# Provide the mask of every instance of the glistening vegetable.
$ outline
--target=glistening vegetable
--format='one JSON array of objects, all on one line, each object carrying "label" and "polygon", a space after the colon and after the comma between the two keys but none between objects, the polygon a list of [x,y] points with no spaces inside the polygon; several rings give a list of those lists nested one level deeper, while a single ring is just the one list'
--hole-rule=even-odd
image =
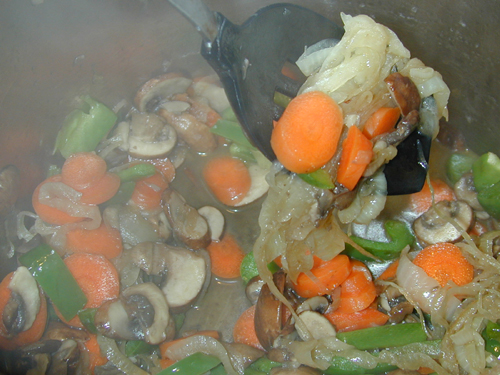
[{"label": "glistening vegetable", "polygon": [[220,359],[214,356],[201,353],[197,352],[177,362],[163,370],[158,373],[158,375],[201,375],[214,368],[221,363]]}]

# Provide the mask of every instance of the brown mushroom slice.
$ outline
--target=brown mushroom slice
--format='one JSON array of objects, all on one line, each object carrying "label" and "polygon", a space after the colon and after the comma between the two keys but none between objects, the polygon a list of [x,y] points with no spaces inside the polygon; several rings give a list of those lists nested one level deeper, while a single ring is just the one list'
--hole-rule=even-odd
[{"label": "brown mushroom slice", "polygon": [[242,200],[235,205],[237,207],[243,206],[255,201],[264,195],[269,190],[269,186],[266,179],[269,169],[263,168],[256,164],[253,164],[248,167],[248,169],[251,179],[251,184],[250,188],[248,192]]},{"label": "brown mushroom slice", "polygon": [[254,305],[258,302],[258,301],[262,288],[265,283],[259,275],[258,275],[251,278],[246,286],[245,291],[246,296],[253,306]]},{"label": "brown mushroom slice", "polygon": [[177,192],[168,188],[163,194],[164,210],[175,234],[179,239],[189,247],[193,249],[198,249],[205,248],[211,241],[209,227],[207,222],[204,217],[199,214],[198,210],[187,204],[184,198]]},{"label": "brown mushroom slice", "polygon": [[489,217],[489,213],[485,212],[483,208],[479,202],[477,196],[477,192],[474,185],[472,173],[467,173],[462,176],[456,183],[453,188],[456,196],[458,200],[464,201],[471,206],[475,213],[477,218],[483,220],[487,220]]},{"label": "brown mushroom slice", "polygon": [[173,308],[179,308],[190,304],[198,296],[204,285],[207,275],[207,264],[204,258],[187,249],[173,247],[169,247],[166,257],[167,263],[167,276],[162,286],[162,290],[170,307]]},{"label": "brown mushroom slice", "polygon": [[315,311],[321,313],[325,313],[328,308],[330,304],[327,298],[323,296],[316,296],[307,299],[298,306],[295,313],[299,314],[306,311]]},{"label": "brown mushroom slice", "polygon": [[200,80],[201,81],[193,82],[190,88],[195,96],[199,96],[207,100],[209,106],[219,113],[221,113],[225,110],[230,107],[229,101],[225,92],[223,88],[214,84]]},{"label": "brown mushroom slice", "polygon": [[96,311],[94,319],[94,323],[99,333],[107,337],[114,339],[133,340],[138,340],[142,338],[140,332],[133,330],[130,324],[130,318],[121,299],[115,299],[104,302]]},{"label": "brown mushroom slice", "polygon": [[400,73],[396,72],[391,74],[384,80],[392,94],[393,97],[401,110],[404,117],[414,110],[418,111],[420,108],[421,100],[419,91],[414,82],[408,77],[404,76]]},{"label": "brown mushroom slice", "polygon": [[[440,201],[434,205],[414,222],[414,230],[416,235],[419,240],[428,245],[444,242],[456,242],[462,238],[462,231],[468,231],[473,222],[474,216],[472,208],[466,203],[462,201]],[[462,230],[458,230],[450,220],[451,219],[457,223]]]},{"label": "brown mushroom slice", "polygon": [[146,241],[138,244],[131,249],[129,253],[130,258],[133,263],[149,275],[160,275],[167,271],[167,254],[169,250],[168,246],[162,243]]},{"label": "brown mushroom slice", "polygon": [[231,362],[234,368],[244,370],[251,364],[260,358],[264,356],[265,352],[261,350],[245,344],[233,342],[234,343],[222,343],[228,354],[230,356]]},{"label": "brown mushroom slice", "polygon": [[190,109],[191,107],[190,103],[186,102],[187,101],[175,100],[171,100],[173,101],[168,101],[162,104],[161,104],[160,108],[162,108],[167,111],[172,113],[178,115]]},{"label": "brown mushroom slice", "polygon": [[41,305],[40,293],[36,281],[26,267],[20,266],[14,273],[8,287],[12,291],[11,296],[3,312],[2,317],[4,324],[10,334],[14,335],[20,332],[28,330],[33,325]]},{"label": "brown mushroom slice", "polygon": [[134,103],[141,112],[148,111],[153,112],[158,105],[172,96],[179,93],[184,93],[192,83],[192,80],[185,77],[180,76],[176,74],[168,73],[149,80],[138,90],[134,99]]},{"label": "brown mushroom slice", "polygon": [[188,113],[184,113],[177,115],[162,108],[160,108],[157,113],[164,118],[175,130],[180,138],[195,151],[201,153],[206,153],[215,150],[217,143],[214,134],[212,134],[209,127],[194,116]]},{"label": "brown mushroom slice", "polygon": [[297,331],[300,337],[305,341],[311,336],[315,339],[320,339],[328,337],[334,337],[336,333],[335,329],[328,319],[323,315],[315,311],[305,311],[298,315],[302,321],[308,332],[302,332],[302,325],[296,325]]},{"label": "brown mushroom slice", "polygon": [[0,216],[4,216],[11,212],[18,197],[20,189],[20,173],[17,167],[13,165],[7,165],[0,170]]},{"label": "brown mushroom slice", "polygon": [[130,126],[130,132],[128,136],[128,150],[129,154],[136,157],[153,158],[163,157],[169,153],[175,147],[177,140],[177,135],[175,131],[170,125],[166,124],[162,118],[154,114],[146,113],[133,113],[131,117]]},{"label": "brown mushroom slice", "polygon": [[199,214],[204,217],[209,227],[212,241],[218,241],[221,237],[224,230],[225,220],[223,214],[216,208],[212,206],[205,206],[198,209]]}]

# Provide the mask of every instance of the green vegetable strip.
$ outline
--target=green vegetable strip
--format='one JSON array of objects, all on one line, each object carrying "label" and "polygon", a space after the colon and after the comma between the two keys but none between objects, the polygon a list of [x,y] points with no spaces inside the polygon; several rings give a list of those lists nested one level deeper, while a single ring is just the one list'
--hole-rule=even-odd
[{"label": "green vegetable strip", "polygon": [[477,198],[479,202],[486,212],[495,218],[500,220],[500,182],[498,182],[493,185],[478,192]]},{"label": "green vegetable strip", "polygon": [[232,143],[229,148],[230,153],[232,156],[240,159],[247,162],[256,163],[256,160],[253,153],[253,149],[249,148],[250,147],[243,146],[237,143]]},{"label": "green vegetable strip", "polygon": [[463,175],[471,170],[473,164],[478,157],[475,153],[468,151],[464,152],[452,154],[447,161],[446,168],[446,172],[447,176],[452,184],[455,184]]},{"label": "green vegetable strip", "polygon": [[485,350],[490,353],[494,355],[496,358],[500,358],[500,324],[495,323],[490,321],[488,321],[485,329],[483,330],[482,335],[485,341]]},{"label": "green vegetable strip", "polygon": [[251,149],[256,149],[248,140],[243,131],[241,127],[237,122],[221,119],[209,130],[213,133],[221,136],[227,139],[247,147]]},{"label": "green vegetable strip", "polygon": [[[373,241],[354,236],[350,237],[355,243],[382,260],[389,260],[397,258],[404,247],[411,245],[414,241],[414,236],[403,222],[392,220],[387,220],[384,224],[387,237],[392,241],[388,243]],[[360,260],[369,260],[353,248],[346,245],[347,255]]]},{"label": "green vegetable strip", "polygon": [[335,185],[331,178],[330,174],[326,171],[322,169],[319,169],[313,172],[305,174],[297,174],[301,179],[313,186],[323,189],[331,189],[335,188]]},{"label": "green vegetable strip", "polygon": [[256,361],[252,363],[249,367],[255,370],[268,374],[273,368],[282,366],[282,364],[278,362],[272,361],[265,357],[261,357]]},{"label": "green vegetable strip", "polygon": [[207,355],[199,352],[191,355],[177,362],[163,370],[156,375],[170,375],[168,374],[177,375],[199,375],[203,374],[219,365],[222,362],[216,357],[211,355]]},{"label": "green vegetable strip", "polygon": [[89,308],[81,310],[78,313],[79,318],[84,327],[90,332],[95,334],[99,333],[95,325],[94,320],[95,315],[97,310],[97,308]]},{"label": "green vegetable strip", "polygon": [[132,196],[133,192],[135,188],[135,182],[133,181],[128,181],[120,184],[119,190],[117,192],[111,199],[104,203],[105,206],[109,206],[119,204],[123,204],[127,203]]},{"label": "green vegetable strip", "polygon": [[381,348],[386,348],[403,346],[412,343],[426,341],[427,337],[420,323],[408,323],[404,324],[387,325],[362,329],[348,332],[342,332],[337,334],[337,338],[361,350],[367,350]]},{"label": "green vegetable strip", "polygon": [[236,115],[231,107],[228,107],[222,112],[221,117],[225,120],[233,121],[234,122],[238,122]]},{"label": "green vegetable strip", "polygon": [[474,184],[477,191],[479,192],[484,189],[489,187],[494,184],[500,182],[500,158],[493,153],[489,152],[482,155],[473,163],[472,167]]},{"label": "green vegetable strip", "polygon": [[73,276],[59,255],[48,245],[43,244],[22,255],[19,259],[20,263],[28,268],[39,284],[55,306],[66,320],[70,320],[77,314],[79,310],[83,309],[87,301],[86,297]]},{"label": "green vegetable strip", "polygon": [[119,176],[122,183],[131,181],[135,181],[139,179],[151,176],[155,174],[156,170],[155,166],[149,163],[140,163],[134,165],[130,167],[117,172],[118,177]]},{"label": "green vegetable strip", "polygon": [[286,108],[290,102],[291,102],[292,98],[277,91],[276,90],[273,99],[274,103],[281,107]]},{"label": "green vegetable strip", "polygon": [[384,363],[377,364],[375,368],[371,369],[365,368],[359,365],[344,357],[336,356],[330,360],[330,367],[322,373],[328,375],[371,375],[384,374],[390,371],[396,370],[399,367]]},{"label": "green vegetable strip", "polygon": [[227,375],[227,373],[223,365],[221,364],[210,370],[210,375]]},{"label": "green vegetable strip", "polygon": [[103,104],[96,101],[88,96],[84,96],[83,99],[86,108],[82,110],[76,110],[70,113],[66,118],[62,127],[57,136],[55,147],[65,158],[69,157],[73,153],[86,151],[89,152],[94,150],[102,139],[106,136],[117,120],[117,115]]},{"label": "green vegetable strip", "polygon": [[[246,285],[253,277],[260,275],[259,274],[256,263],[253,252],[249,252],[244,257],[240,266],[240,275]],[[268,269],[273,273],[277,272],[281,268],[273,261],[268,264]]]},{"label": "green vegetable strip", "polygon": [[149,344],[144,341],[140,340],[130,340],[132,341],[127,341],[125,345],[125,354],[128,358],[129,357],[135,356],[141,354],[148,354],[152,352],[155,348],[156,346]]}]

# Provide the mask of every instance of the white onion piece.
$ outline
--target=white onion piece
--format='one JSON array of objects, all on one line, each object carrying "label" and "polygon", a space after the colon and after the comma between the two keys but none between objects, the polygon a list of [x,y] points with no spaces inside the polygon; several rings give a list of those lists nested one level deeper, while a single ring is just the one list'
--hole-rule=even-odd
[{"label": "white onion piece", "polygon": [[97,340],[101,350],[109,361],[118,369],[124,373],[128,375],[149,375],[149,373],[143,370],[137,366],[127,357],[119,350],[115,340],[105,337],[101,335],[97,335]]},{"label": "white onion piece", "polygon": [[170,346],[166,352],[167,357],[177,361],[195,353],[200,352],[209,355],[213,355],[220,359],[228,375],[232,375],[243,374],[243,371],[237,372],[232,363],[227,351],[219,341],[209,336],[196,335],[194,336],[188,337]]},{"label": "white onion piece", "polygon": [[477,331],[470,327],[467,326],[450,336],[454,346],[457,360],[460,366],[470,375],[477,375],[486,367],[485,344],[483,339]]}]

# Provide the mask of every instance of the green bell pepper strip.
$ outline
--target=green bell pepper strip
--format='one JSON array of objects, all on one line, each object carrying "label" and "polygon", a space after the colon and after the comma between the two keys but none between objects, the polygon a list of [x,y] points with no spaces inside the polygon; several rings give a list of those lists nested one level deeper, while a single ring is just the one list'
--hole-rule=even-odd
[{"label": "green bell pepper strip", "polygon": [[62,127],[58,133],[55,144],[56,151],[59,151],[64,158],[68,158],[72,154],[78,152],[87,152],[94,151],[99,143],[108,133],[114,125],[117,119],[116,114],[103,104],[96,101],[88,96],[84,96],[83,99],[85,108],[76,110],[70,113],[66,118]]},{"label": "green bell pepper strip", "polygon": [[500,158],[493,153],[489,152],[482,155],[473,163],[472,168],[474,184],[475,187],[478,192],[495,184],[500,181]]},{"label": "green bell pepper strip", "polygon": [[298,174],[299,177],[306,182],[311,185],[323,189],[331,189],[335,188],[335,185],[331,178],[330,174],[326,171],[322,169],[319,169],[313,172],[305,174]]},{"label": "green bell pepper strip", "polygon": [[135,188],[135,182],[133,181],[128,181],[120,184],[120,186],[118,190],[115,194],[111,199],[104,203],[104,206],[109,206],[119,204],[124,204],[128,202],[132,196],[133,192]]},{"label": "green bell pepper strip", "polygon": [[[373,241],[354,236],[349,237],[357,244],[375,256],[383,260],[390,260],[398,258],[404,247],[411,245],[414,241],[414,236],[407,227],[405,223],[394,220],[387,220],[384,224],[387,237],[392,241],[390,242],[381,242]],[[343,252],[352,258],[364,261],[374,260],[360,253],[351,246],[346,243],[346,250]]]},{"label": "green bell pepper strip", "polygon": [[60,256],[47,244],[42,244],[19,257],[19,262],[29,270],[55,306],[66,320],[72,319],[87,303],[87,299],[80,287]]},{"label": "green bell pepper strip", "polygon": [[241,144],[236,143],[232,143],[229,148],[229,151],[232,156],[247,162],[256,163],[256,160],[252,149],[248,147],[240,145]]},{"label": "green bell pepper strip", "polygon": [[225,120],[233,121],[234,122],[238,122],[236,115],[233,110],[232,107],[228,107],[222,112],[221,117]]},{"label": "green bell pepper strip", "polygon": [[86,329],[90,332],[94,334],[98,334],[98,331],[95,325],[94,320],[97,309],[98,308],[89,308],[78,311],[78,316],[81,322]]},{"label": "green bell pepper strip", "polygon": [[495,323],[490,321],[488,321],[486,326],[482,333],[482,337],[484,338],[485,342],[485,350],[492,354],[497,358],[500,358],[500,324]]},{"label": "green bell pepper strip", "polygon": [[216,124],[209,130],[213,133],[221,136],[227,139],[252,149],[256,148],[249,142],[244,133],[239,123],[232,121],[221,119],[216,122]]},{"label": "green bell pepper strip", "polygon": [[153,351],[157,346],[149,344],[144,341],[140,340],[131,340],[126,342],[125,347],[125,354],[128,358],[129,357],[135,356],[141,354],[149,354],[153,352]]},{"label": "green bell pepper strip", "polygon": [[277,91],[276,90],[273,99],[274,103],[281,107],[286,108],[290,102],[291,102],[292,98],[288,96]]},{"label": "green bell pepper strip", "polygon": [[455,184],[463,175],[471,170],[474,163],[479,157],[473,152],[469,151],[464,152],[453,153],[448,159],[446,165],[446,173],[448,178],[452,184]]},{"label": "green bell pepper strip", "polygon": [[427,340],[427,336],[420,323],[407,323],[405,324],[387,325],[362,329],[353,331],[337,333],[337,338],[361,350],[368,350],[382,348],[398,347],[417,342],[422,342]]},{"label": "green bell pepper strip", "polygon": [[500,181],[478,192],[477,197],[479,202],[486,212],[496,219],[500,219]]},{"label": "green bell pepper strip", "polygon": [[182,359],[170,366],[161,371],[156,375],[201,375],[209,371],[217,366],[221,363],[220,359],[216,357],[211,355],[207,355],[203,353],[198,352]]},{"label": "green bell pepper strip", "polygon": [[277,367],[281,367],[282,365],[281,363],[273,361],[265,357],[261,357],[250,365],[249,368],[251,368],[254,370],[267,374],[274,368]]},{"label": "green bell pepper strip", "polygon": [[210,375],[227,375],[227,373],[223,365],[221,364],[220,364],[214,368],[210,370]]},{"label": "green bell pepper strip", "polygon": [[149,163],[139,163],[122,170],[121,170],[116,173],[119,177],[122,183],[132,181],[136,181],[142,178],[148,177],[153,175],[157,172],[155,166]]},{"label": "green bell pepper strip", "polygon": [[[240,276],[246,285],[253,277],[260,275],[259,274],[256,263],[253,252],[249,252],[244,257],[240,266]],[[281,268],[273,261],[268,264],[268,269],[273,273],[277,272]]]}]

